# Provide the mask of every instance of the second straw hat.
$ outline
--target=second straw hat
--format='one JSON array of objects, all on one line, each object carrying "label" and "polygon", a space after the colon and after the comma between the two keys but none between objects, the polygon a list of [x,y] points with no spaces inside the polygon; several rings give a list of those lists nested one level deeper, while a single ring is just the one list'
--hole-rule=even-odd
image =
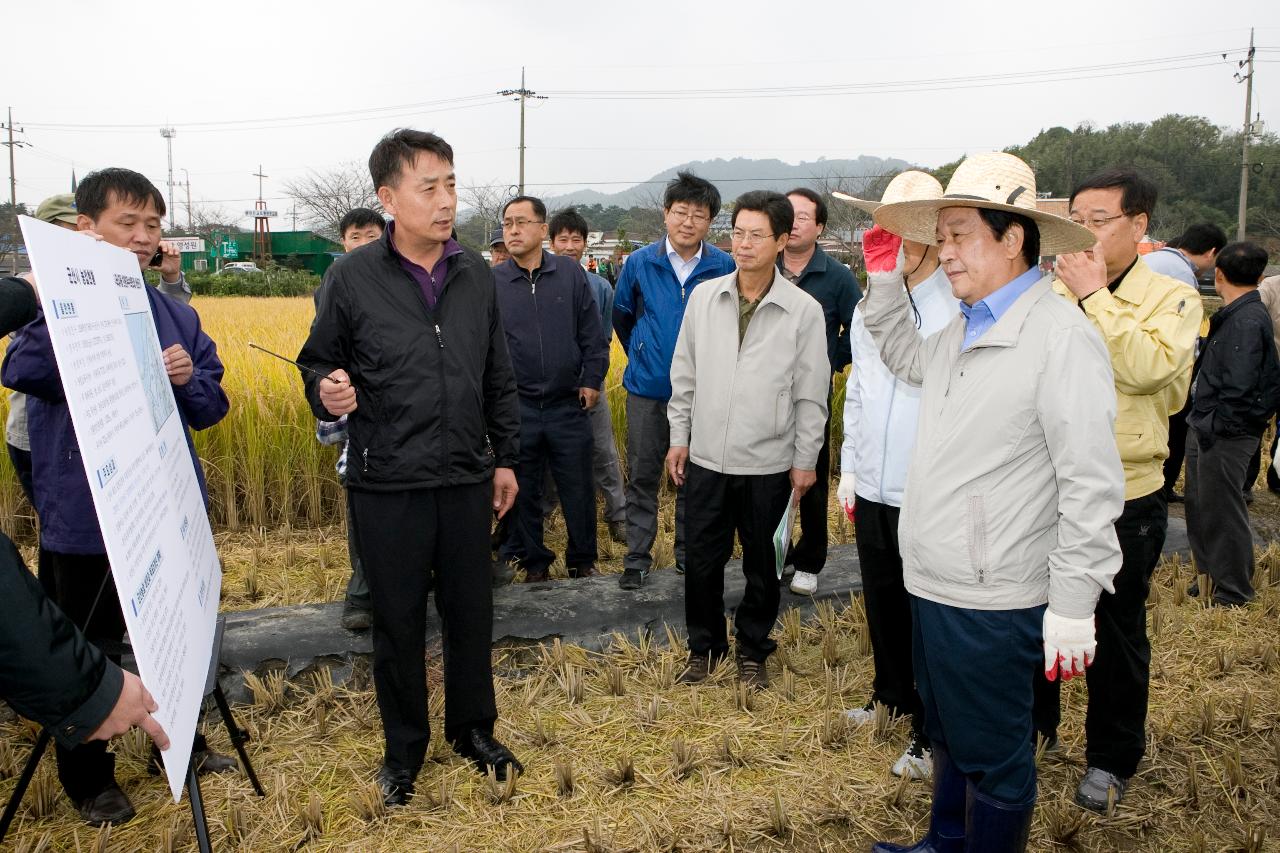
[{"label": "second straw hat", "polygon": [[911,201],[940,199],[943,195],[943,187],[937,179],[927,173],[917,170],[908,170],[895,176],[885,189],[879,202],[861,199],[839,191],[832,192],[833,197],[851,204],[872,215],[881,205]]}]

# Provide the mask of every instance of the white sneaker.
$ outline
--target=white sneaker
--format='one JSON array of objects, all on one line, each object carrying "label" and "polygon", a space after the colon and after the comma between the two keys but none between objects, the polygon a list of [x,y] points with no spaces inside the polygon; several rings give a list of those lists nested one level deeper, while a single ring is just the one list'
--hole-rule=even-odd
[{"label": "white sneaker", "polygon": [[913,734],[906,749],[893,766],[892,771],[896,776],[908,778],[915,780],[924,780],[930,778],[932,774],[932,749],[926,745],[925,741]]},{"label": "white sneaker", "polygon": [[801,571],[796,571],[792,579],[789,587],[791,592],[796,594],[813,595],[816,591],[818,584],[818,574]]},{"label": "white sneaker", "polygon": [[862,707],[845,711],[846,718],[853,724],[859,726],[868,724],[874,721],[875,715],[875,705],[874,701],[868,701],[868,703]]}]

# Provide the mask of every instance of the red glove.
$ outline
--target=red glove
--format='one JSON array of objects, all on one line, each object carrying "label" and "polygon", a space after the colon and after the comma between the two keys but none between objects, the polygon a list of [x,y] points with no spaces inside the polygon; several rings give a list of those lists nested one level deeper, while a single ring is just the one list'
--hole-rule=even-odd
[{"label": "red glove", "polygon": [[875,273],[892,272],[896,266],[902,242],[902,238],[887,231],[882,227],[877,225],[863,235],[863,248],[865,265],[868,273]]}]

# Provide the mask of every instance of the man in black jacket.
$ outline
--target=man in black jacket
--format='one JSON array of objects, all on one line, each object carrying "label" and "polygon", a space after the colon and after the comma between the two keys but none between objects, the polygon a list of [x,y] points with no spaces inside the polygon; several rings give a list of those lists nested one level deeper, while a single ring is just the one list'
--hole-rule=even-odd
[{"label": "man in black jacket", "polygon": [[[827,255],[817,243],[825,228],[828,212],[825,200],[811,189],[799,187],[786,194],[796,215],[786,246],[777,261],[778,268],[786,278],[814,298],[823,308],[829,362],[832,374],[840,372],[851,362],[850,329],[853,311],[862,294],[853,275],[845,265]],[[818,577],[826,562],[828,543],[828,493],[830,477],[830,424],[828,420],[817,464],[815,486],[807,491],[799,502],[801,536],[786,556],[786,569],[795,569],[789,589],[796,594],[812,595],[817,591]],[[828,390],[828,411],[832,411],[831,394]]]},{"label": "man in black jacket", "polygon": [[555,554],[544,545],[542,494],[545,469],[549,468],[560,499],[569,536],[565,562],[570,578],[596,575],[597,535],[592,463],[593,436],[588,410],[603,404],[600,392],[608,366],[608,349],[601,327],[600,310],[581,265],[575,259],[551,254],[541,247],[548,230],[545,204],[535,197],[519,196],[506,203],[503,213],[503,235],[512,258],[494,268],[497,292],[520,397],[520,461],[516,472],[519,488],[513,531],[501,555],[522,562],[529,582],[545,581]]},{"label": "man in black jacket", "polygon": [[433,590],[444,629],[445,735],[457,752],[502,778],[523,768],[509,750],[491,737],[497,714],[491,671],[492,607],[488,537],[493,511],[504,516],[515,500],[519,418],[515,386],[490,268],[478,254],[462,248],[452,237],[457,200],[452,147],[435,134],[401,128],[383,137],[370,156],[370,172],[384,210],[393,217],[381,239],[339,259],[328,272],[310,335],[298,357],[312,410],[322,421],[348,415],[349,450],[347,476],[357,540],[373,602],[373,675],[387,745],[378,778],[387,805],[406,803],[430,741],[424,668],[427,597]]},{"label": "man in black jacket", "polygon": [[1215,604],[1239,606],[1253,599],[1253,543],[1247,508],[1241,487],[1247,466],[1280,399],[1280,363],[1275,346],[1271,319],[1256,290],[1267,262],[1267,252],[1253,243],[1240,242],[1227,245],[1216,257],[1215,287],[1225,304],[1211,319],[1209,334],[1198,361],[1191,391],[1192,400],[1186,456],[1186,517],[1192,554],[1198,571],[1213,578]]}]

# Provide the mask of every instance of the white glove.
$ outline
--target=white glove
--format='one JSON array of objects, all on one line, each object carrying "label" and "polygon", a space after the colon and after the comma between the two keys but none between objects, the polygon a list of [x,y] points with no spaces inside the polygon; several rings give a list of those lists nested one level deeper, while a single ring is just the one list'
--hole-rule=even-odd
[{"label": "white glove", "polygon": [[1096,647],[1095,622],[1092,616],[1084,618],[1070,618],[1061,616],[1046,608],[1043,620],[1045,671],[1046,679],[1053,682],[1060,670],[1064,682],[1074,676],[1081,676],[1094,659]]},{"label": "white glove", "polygon": [[855,491],[855,481],[853,475],[849,473],[842,473],[840,479],[837,491],[837,497],[840,506],[848,517],[853,521],[854,509],[856,496]]}]

